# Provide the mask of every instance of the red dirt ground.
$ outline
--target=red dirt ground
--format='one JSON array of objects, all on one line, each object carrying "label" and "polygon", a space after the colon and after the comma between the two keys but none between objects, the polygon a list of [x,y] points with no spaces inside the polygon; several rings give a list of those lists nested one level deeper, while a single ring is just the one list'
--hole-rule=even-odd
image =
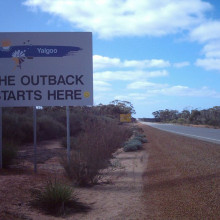
[{"label": "red dirt ground", "polygon": [[[93,208],[89,213],[70,216],[65,219],[86,219],[93,220],[97,219],[110,220],[133,220],[137,219],[144,220],[155,220],[194,219],[215,220],[219,219],[220,213],[220,145],[210,143],[161,131],[144,125],[139,125],[144,131],[148,139],[149,143],[145,144],[144,151],[124,153],[120,152],[116,161],[118,169],[110,174],[110,184],[100,185],[85,189],[77,189],[78,196],[82,202],[94,202]],[[63,219],[47,216],[35,210],[28,205],[31,198],[30,188],[40,188],[49,177],[56,177],[68,182],[63,173],[62,167],[59,164],[58,154],[64,152],[64,149],[60,147],[59,142],[52,142],[44,143],[38,147],[39,158],[38,164],[39,171],[37,175],[33,174],[32,153],[32,146],[24,146],[19,155],[19,164],[8,170],[0,170],[0,220],[20,220],[43,219],[48,220]]]}]

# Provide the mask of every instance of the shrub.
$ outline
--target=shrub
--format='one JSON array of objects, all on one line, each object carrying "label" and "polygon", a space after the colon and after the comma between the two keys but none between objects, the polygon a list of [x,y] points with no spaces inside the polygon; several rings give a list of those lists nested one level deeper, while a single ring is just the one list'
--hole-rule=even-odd
[{"label": "shrub", "polygon": [[177,119],[174,119],[169,122],[171,123],[177,123]]},{"label": "shrub", "polygon": [[216,120],[211,119],[207,121],[207,124],[213,126],[219,126],[220,125],[218,121]]},{"label": "shrub", "polygon": [[147,143],[148,142],[146,138],[146,135],[144,134],[142,134],[136,131],[133,132],[134,136],[133,139],[141,141],[143,143]]},{"label": "shrub", "polygon": [[12,163],[14,158],[15,160],[17,153],[17,149],[14,143],[12,142],[5,142],[7,143],[3,143],[2,154],[2,164],[3,168],[8,168]]},{"label": "shrub", "polygon": [[11,112],[12,111],[6,112],[4,110],[3,115],[3,139],[8,140],[12,140],[19,143],[23,143],[27,142],[32,141],[33,137],[33,123],[31,118],[30,118],[26,115],[18,115],[17,113]]},{"label": "shrub", "polygon": [[63,137],[66,133],[66,128],[59,122],[55,120],[51,117],[47,115],[43,116],[41,116],[37,121],[37,135],[40,141],[41,140],[46,140],[50,139]]},{"label": "shrub", "polygon": [[142,140],[142,143],[147,143],[149,141],[145,138],[142,138],[141,142]]},{"label": "shrub", "polygon": [[178,118],[177,123],[181,124],[185,124],[186,122],[187,121],[183,118]]},{"label": "shrub", "polygon": [[55,181],[48,181],[46,185],[43,189],[39,190],[40,189],[35,189],[31,191],[33,198],[32,202],[31,200],[31,205],[49,214],[59,215],[63,215],[69,212],[84,211],[88,211],[89,207],[79,202],[77,202],[77,200],[73,195],[73,191],[72,187],[66,185],[59,182],[55,179]]},{"label": "shrub", "polygon": [[126,152],[130,151],[134,151],[138,150],[142,148],[142,142],[140,140],[136,139],[132,138],[134,139],[132,139],[124,145],[124,151]]},{"label": "shrub", "polygon": [[[80,145],[79,142],[79,137],[75,137],[71,136],[70,139],[70,149],[74,150],[78,150]],[[66,137],[62,138],[62,140],[61,145],[65,148],[67,148],[67,137]]]},{"label": "shrub", "polygon": [[133,139],[133,140],[137,140],[143,143],[147,143],[148,142],[146,138],[144,137],[139,136],[135,136]]},{"label": "shrub", "polygon": [[65,158],[63,158],[62,164],[68,176],[73,182],[75,185],[82,186],[86,186],[91,185],[97,183],[100,178],[101,178],[100,169],[102,169],[105,165],[105,160],[101,160],[98,155],[97,152],[91,151],[86,152],[88,153],[84,153],[77,151],[73,151],[72,150],[70,159],[69,163]]},{"label": "shrub", "polygon": [[122,146],[124,142],[131,134],[131,133],[126,127],[118,125],[117,121],[112,120],[103,120],[102,118],[94,117],[88,117],[84,124],[84,131],[77,137],[78,143],[77,141],[78,146],[72,149],[70,160],[68,163],[66,156],[62,157],[61,163],[66,171],[66,172],[69,177],[76,185],[85,186],[97,183],[102,176],[100,170],[105,168],[109,165],[109,160],[112,156],[112,153],[118,148]]}]

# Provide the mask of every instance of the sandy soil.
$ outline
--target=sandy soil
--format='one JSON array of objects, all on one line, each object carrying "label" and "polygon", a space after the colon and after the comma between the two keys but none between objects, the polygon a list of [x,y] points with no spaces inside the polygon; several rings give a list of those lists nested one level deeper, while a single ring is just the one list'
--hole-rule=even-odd
[{"label": "sandy soil", "polygon": [[210,143],[170,133],[156,129],[147,126],[141,125],[147,135],[149,142],[147,146],[148,164],[144,176],[144,185],[143,202],[145,205],[145,219],[159,219],[163,220],[174,219],[210,219],[215,220],[219,219],[220,213],[220,145]]},{"label": "sandy soil", "polygon": [[[143,187],[142,175],[146,166],[147,158],[146,151],[130,152],[125,153],[121,148],[114,155],[115,157],[112,161],[113,166],[108,169],[105,173],[105,177],[100,182],[100,184],[89,188],[76,188],[75,193],[80,201],[90,205],[92,210],[87,213],[80,213],[65,217],[65,219],[88,219],[92,220],[99,219],[125,219],[125,216],[130,216],[126,219],[138,219],[137,217],[141,212],[141,204],[142,206],[141,198]],[[58,142],[54,141],[50,142],[43,142],[38,148],[38,161],[40,162],[38,165],[38,174],[34,176],[33,172],[28,168],[33,167],[31,160],[32,146],[25,146],[20,153],[20,163],[13,169],[9,171],[4,170],[0,172],[0,197],[5,199],[0,199],[0,219],[16,219],[14,220],[26,219],[40,220],[64,219],[47,216],[31,208],[28,204],[31,199],[30,190],[32,188],[40,187],[49,177],[54,177],[54,176],[65,179],[62,168],[59,165],[56,153],[63,151]],[[50,154],[52,150],[54,154]],[[135,212],[136,216],[132,216]]]}]

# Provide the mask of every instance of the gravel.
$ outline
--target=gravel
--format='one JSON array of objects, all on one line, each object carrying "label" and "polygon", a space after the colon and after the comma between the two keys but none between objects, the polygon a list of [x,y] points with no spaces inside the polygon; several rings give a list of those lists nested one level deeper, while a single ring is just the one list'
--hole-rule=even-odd
[{"label": "gravel", "polygon": [[145,206],[145,215],[142,219],[211,219],[220,219],[220,145],[210,143],[158,130],[144,125],[140,125],[144,130],[149,142],[147,145],[148,161],[147,168],[143,176],[144,182],[144,191],[142,199]]}]

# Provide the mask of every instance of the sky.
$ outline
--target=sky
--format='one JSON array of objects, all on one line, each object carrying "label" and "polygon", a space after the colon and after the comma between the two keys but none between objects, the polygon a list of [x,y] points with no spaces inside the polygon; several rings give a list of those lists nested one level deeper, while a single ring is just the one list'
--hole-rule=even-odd
[{"label": "sky", "polygon": [[170,109],[181,110],[205,109],[220,105],[220,0],[116,0],[6,0],[0,0],[1,11],[0,16],[0,32],[93,32],[93,62],[94,104],[108,104],[115,99],[132,102],[136,111],[135,117],[153,117],[152,112],[159,110]]}]

